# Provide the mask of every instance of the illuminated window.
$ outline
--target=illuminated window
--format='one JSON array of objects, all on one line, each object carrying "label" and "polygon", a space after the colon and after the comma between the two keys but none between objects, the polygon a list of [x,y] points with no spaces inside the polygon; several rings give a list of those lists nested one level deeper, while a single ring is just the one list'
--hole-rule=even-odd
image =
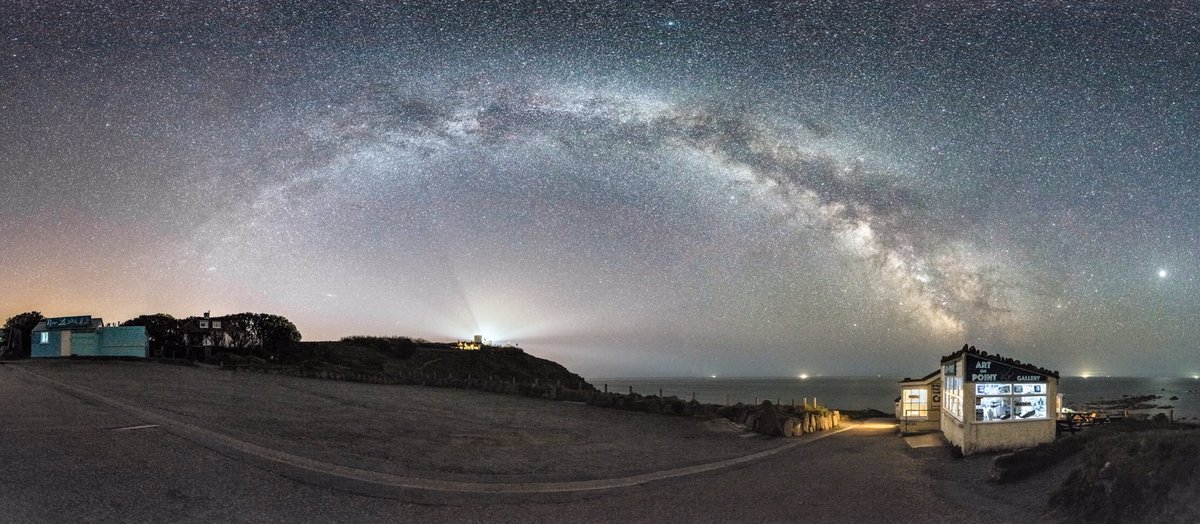
[{"label": "illuminated window", "polygon": [[209,322],[206,320],[203,320],[199,321],[199,327],[202,329],[207,329],[209,326]]},{"label": "illuminated window", "polygon": [[963,420],[963,380],[958,374],[958,370],[957,361],[945,365],[943,374],[944,398],[943,410],[958,420]]},{"label": "illuminated window", "polygon": [[44,344],[48,344],[49,342],[49,333],[47,332],[41,332],[40,335],[39,343]]},{"label": "illuminated window", "polygon": [[975,385],[976,389],[975,421],[980,422],[999,422],[1021,420],[1047,419],[1047,385],[1042,383],[1030,384],[983,383]]},{"label": "illuminated window", "polygon": [[1010,397],[977,397],[975,410],[976,414],[975,420],[981,422],[1002,421],[1009,420],[1012,416],[1012,407]]},{"label": "illuminated window", "polygon": [[905,417],[919,417],[923,418],[928,416],[928,391],[924,388],[912,388],[914,389],[905,388],[902,395],[903,413]]},{"label": "illuminated window", "polygon": [[220,329],[221,327],[221,321],[218,321],[214,320],[211,324],[213,329]]}]

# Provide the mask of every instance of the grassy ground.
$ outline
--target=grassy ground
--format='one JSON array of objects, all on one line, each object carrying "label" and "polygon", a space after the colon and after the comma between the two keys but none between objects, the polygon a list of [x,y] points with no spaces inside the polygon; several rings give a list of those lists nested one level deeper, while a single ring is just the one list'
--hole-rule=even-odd
[{"label": "grassy ground", "polygon": [[229,367],[297,367],[312,371],[355,371],[440,380],[474,380],[523,384],[560,385],[570,389],[590,390],[595,389],[580,376],[571,372],[557,363],[530,355],[517,348],[488,348],[472,351],[453,349],[450,345],[419,341],[398,337],[351,337],[341,341],[300,343],[285,361],[269,361],[248,356],[226,355],[224,362]]},{"label": "grassy ground", "polygon": [[1084,522],[1200,522],[1200,438],[1200,432],[1163,428],[1143,431],[1117,432],[1100,435],[1086,446],[1082,468],[1073,473],[1051,498],[1051,504],[1067,521]]},{"label": "grassy ground", "polygon": [[1110,424],[1058,439],[1054,442],[996,457],[991,470],[992,480],[1002,484],[1021,480],[1078,455],[1078,466],[1054,492],[1048,503],[1056,516],[1066,522],[1200,522],[1200,506],[1194,502],[1200,498],[1200,432],[1192,425],[1172,423],[1162,417],[1151,420],[1129,420]]}]

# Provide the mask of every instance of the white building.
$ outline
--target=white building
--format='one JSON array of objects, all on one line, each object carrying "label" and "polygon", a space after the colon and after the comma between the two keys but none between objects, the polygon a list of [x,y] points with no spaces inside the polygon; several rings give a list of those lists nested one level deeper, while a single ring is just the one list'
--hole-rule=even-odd
[{"label": "white building", "polygon": [[964,455],[982,452],[1020,449],[1055,440],[1059,373],[1045,369],[964,346],[961,350],[942,358],[943,399],[941,413],[941,431],[950,443],[959,447]]}]

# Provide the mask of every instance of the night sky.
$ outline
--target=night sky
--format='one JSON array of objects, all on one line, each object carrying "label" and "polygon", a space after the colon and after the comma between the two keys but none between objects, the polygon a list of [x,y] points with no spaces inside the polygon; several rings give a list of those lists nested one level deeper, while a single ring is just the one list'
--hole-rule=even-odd
[{"label": "night sky", "polygon": [[95,2],[7,0],[0,10],[0,319],[32,309],[53,317],[87,313],[114,322],[157,311],[180,317],[253,311],[286,315],[310,341],[364,334],[507,340],[587,376],[922,375],[964,343],[1070,374],[1191,375],[1200,370],[1200,5],[1187,2],[945,2],[514,2],[269,1]]}]

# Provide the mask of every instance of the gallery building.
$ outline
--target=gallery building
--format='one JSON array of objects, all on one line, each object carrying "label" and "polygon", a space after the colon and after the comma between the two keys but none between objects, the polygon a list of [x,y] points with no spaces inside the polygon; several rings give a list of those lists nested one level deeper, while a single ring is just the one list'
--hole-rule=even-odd
[{"label": "gallery building", "polygon": [[964,348],[941,359],[942,399],[940,427],[946,440],[961,449],[964,455],[982,452],[1018,449],[1055,441],[1059,373],[1045,369],[964,346]]},{"label": "gallery building", "polygon": [[32,330],[31,350],[30,357],[35,358],[66,357],[73,356],[103,356],[146,357],[148,345],[146,331],[143,326],[134,326],[124,327],[110,326],[106,327],[101,319],[88,316],[46,318]]}]

